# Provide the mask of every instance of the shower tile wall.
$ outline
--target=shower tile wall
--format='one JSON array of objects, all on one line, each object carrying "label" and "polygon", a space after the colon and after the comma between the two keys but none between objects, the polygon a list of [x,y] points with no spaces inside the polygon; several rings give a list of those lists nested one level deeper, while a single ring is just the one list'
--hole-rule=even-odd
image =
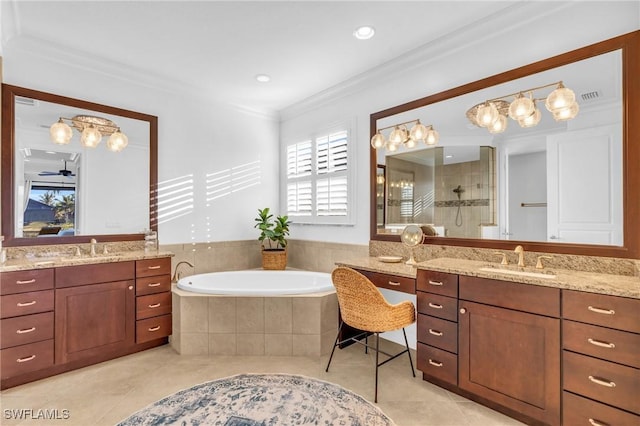
[{"label": "shower tile wall", "polygon": [[[446,236],[455,237],[481,238],[482,226],[494,226],[496,221],[495,210],[496,201],[494,149],[490,147],[480,147],[480,160],[450,164],[442,164],[443,158],[436,157],[435,178],[435,196],[434,223],[445,228]],[[459,184],[463,190],[460,200],[454,190]],[[460,206],[460,214],[458,217],[458,206]]]}]

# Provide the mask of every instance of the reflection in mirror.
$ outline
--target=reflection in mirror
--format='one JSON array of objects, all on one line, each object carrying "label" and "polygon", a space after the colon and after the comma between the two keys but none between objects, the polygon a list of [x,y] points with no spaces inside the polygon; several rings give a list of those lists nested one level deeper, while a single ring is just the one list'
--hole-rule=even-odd
[{"label": "reflection in mirror", "polygon": [[[149,189],[149,123],[124,117],[119,117],[25,97],[15,97],[15,147],[14,178],[16,183],[15,200],[15,237],[24,237],[111,234],[140,233],[149,226],[149,198],[144,195]],[[98,144],[93,148],[81,143],[81,133],[77,128],[69,129],[71,137],[67,144],[57,144],[52,141],[49,132],[50,126],[58,121],[60,117],[73,117],[83,115],[97,116],[113,121],[127,134],[129,142],[125,150],[113,153],[106,145],[107,136],[97,140]]]},{"label": "reflection in mirror", "polygon": [[[383,149],[376,150],[376,163],[386,166],[386,213],[377,208],[377,235],[396,233],[409,223],[432,225],[439,237],[588,244],[622,246],[624,242],[622,188],[623,181],[622,80],[622,54],[616,50],[427,105],[377,119],[376,128],[416,119],[431,123],[439,129],[440,137],[437,148],[408,149],[404,145],[394,152]],[[560,81],[575,93],[576,105],[569,104],[572,113],[552,112],[545,107],[547,96],[557,88]],[[521,97],[530,99],[535,107],[528,115],[536,119],[531,122],[509,118],[509,102]],[[501,123],[505,128],[491,129],[479,125],[480,117],[475,114],[485,105],[498,106],[496,113],[504,116]]]},{"label": "reflection in mirror", "polygon": [[[157,183],[157,117],[140,113],[3,84],[2,175],[2,230],[7,246],[83,242],[96,237],[100,242],[143,239],[144,229],[155,229],[157,210],[150,197]],[[60,123],[61,118],[67,128],[55,135],[49,131],[54,123]],[[86,126],[75,119],[79,116],[87,116],[100,121]],[[91,133],[95,136],[92,148]],[[96,129],[103,134],[94,134]]]}]

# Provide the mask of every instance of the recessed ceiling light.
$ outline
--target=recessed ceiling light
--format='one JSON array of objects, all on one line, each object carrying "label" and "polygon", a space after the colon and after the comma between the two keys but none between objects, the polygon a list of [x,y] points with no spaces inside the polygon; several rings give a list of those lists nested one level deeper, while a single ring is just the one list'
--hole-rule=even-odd
[{"label": "recessed ceiling light", "polygon": [[373,27],[369,26],[361,26],[356,29],[353,33],[353,34],[356,38],[361,40],[365,40],[369,39],[373,37],[375,33],[375,29]]},{"label": "recessed ceiling light", "polygon": [[452,158],[455,156],[451,155],[446,155],[445,158]]},{"label": "recessed ceiling light", "polygon": [[260,74],[255,76],[256,80],[260,82],[269,82],[271,78],[268,75],[264,74]]}]

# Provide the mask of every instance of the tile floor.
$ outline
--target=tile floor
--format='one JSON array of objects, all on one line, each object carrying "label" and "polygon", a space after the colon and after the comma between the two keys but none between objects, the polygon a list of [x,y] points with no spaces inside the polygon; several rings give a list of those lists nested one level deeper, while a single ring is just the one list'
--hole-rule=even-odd
[{"label": "tile floor", "polygon": [[[3,426],[28,424],[47,425],[113,425],[145,406],[174,392],[210,380],[241,373],[284,373],[305,375],[338,384],[359,394],[369,400],[373,400],[374,380],[374,354],[365,355],[361,346],[353,346],[336,352],[329,373],[323,371],[329,356],[315,357],[201,356],[179,355],[168,345],[6,390],[0,393],[0,422]],[[421,373],[416,371],[417,378],[412,378],[406,357],[401,357],[380,368],[379,407],[400,426],[409,425],[432,426],[499,425],[522,425],[515,420],[421,380]],[[16,420],[7,415],[13,409],[25,409],[68,410],[69,418],[65,420]]]}]

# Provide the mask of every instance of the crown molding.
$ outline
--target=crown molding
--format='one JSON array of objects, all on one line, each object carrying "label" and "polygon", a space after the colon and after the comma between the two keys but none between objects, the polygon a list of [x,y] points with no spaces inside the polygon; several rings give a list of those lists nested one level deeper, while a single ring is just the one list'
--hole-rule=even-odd
[{"label": "crown molding", "polygon": [[538,1],[536,2],[519,2],[510,6],[491,16],[456,29],[404,54],[394,58],[380,65],[280,110],[281,121],[285,121],[291,119],[320,107],[331,104],[342,98],[349,96],[393,79],[397,79],[403,74],[413,69],[431,64],[436,64],[443,58],[457,52],[495,39],[499,39],[515,29],[531,26],[532,22],[539,21],[563,9],[573,6],[573,2],[554,2]]}]

